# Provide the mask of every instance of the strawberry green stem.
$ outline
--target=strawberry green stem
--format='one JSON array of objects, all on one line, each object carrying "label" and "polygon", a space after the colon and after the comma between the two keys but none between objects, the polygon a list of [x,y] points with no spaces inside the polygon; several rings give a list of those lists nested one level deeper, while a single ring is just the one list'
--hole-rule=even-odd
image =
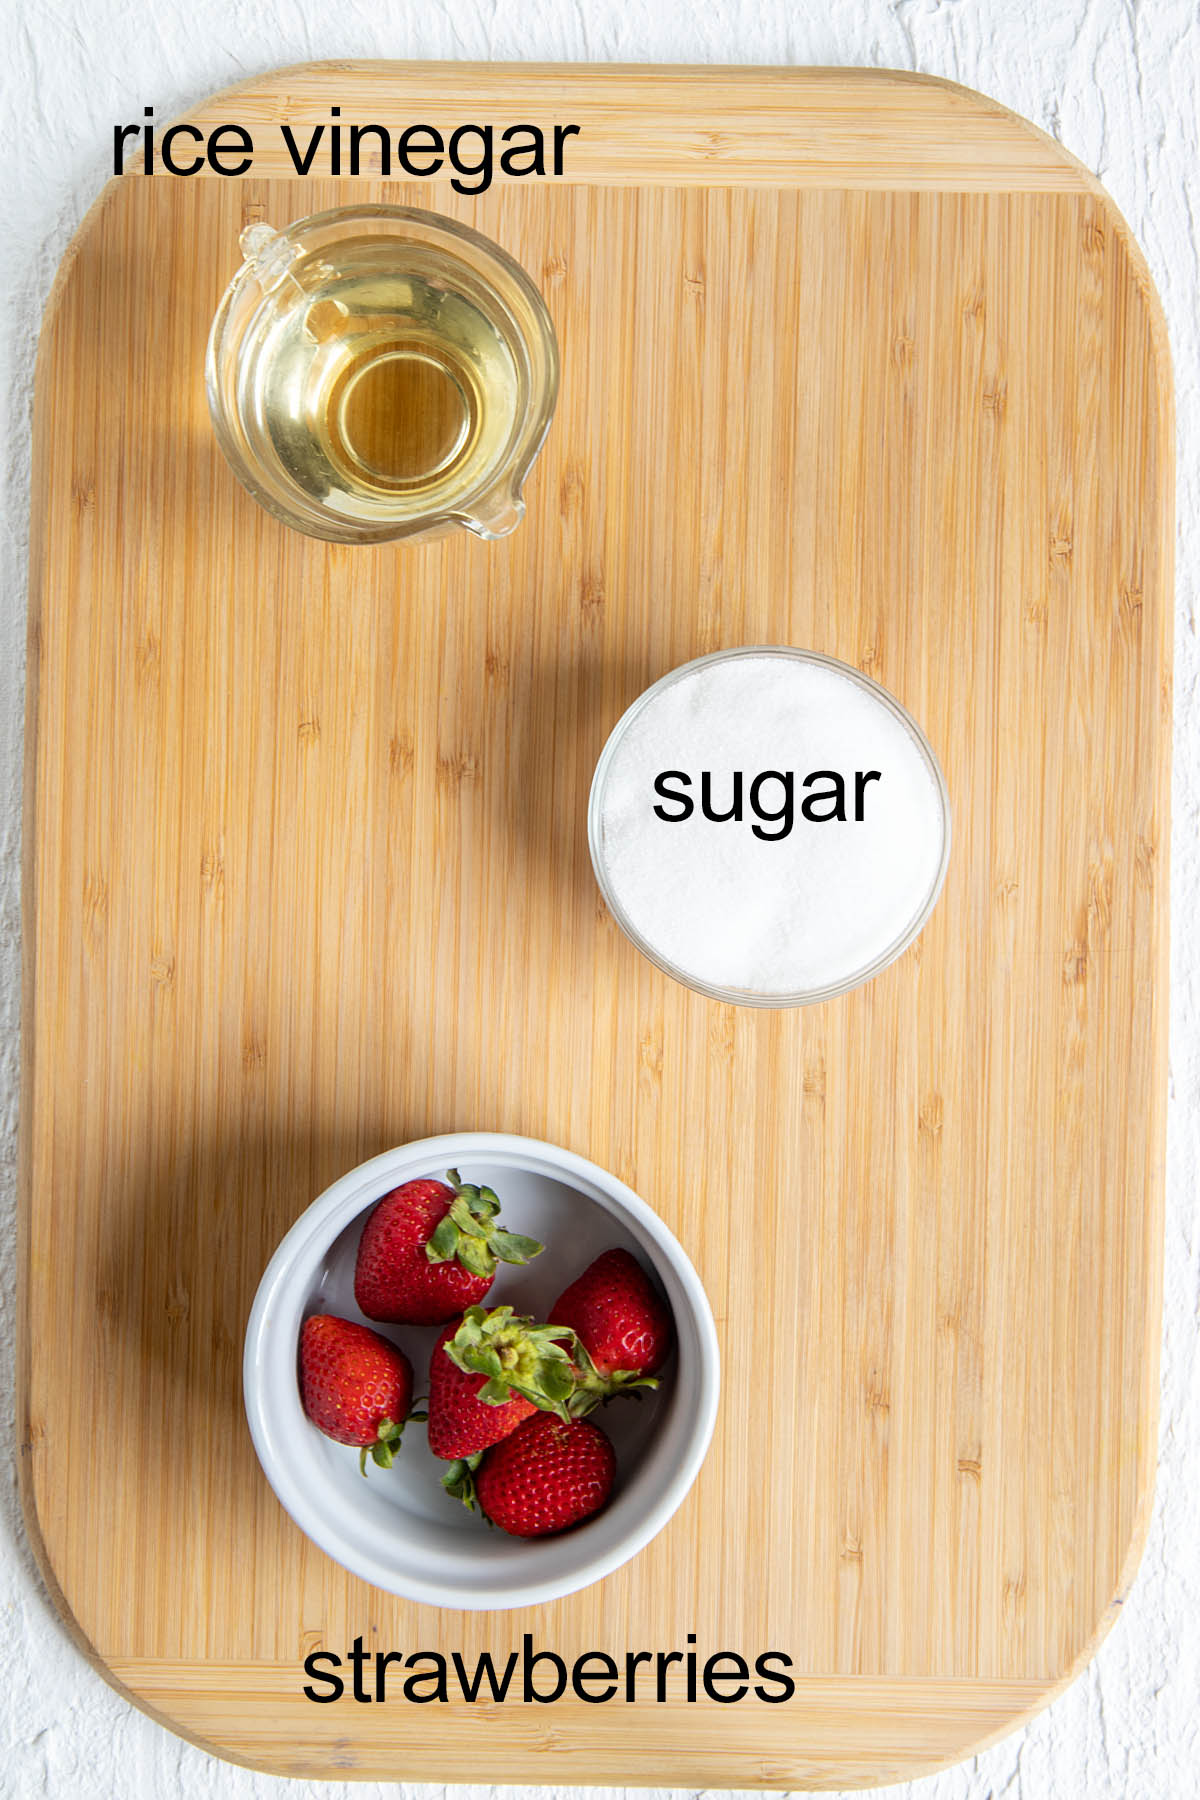
[{"label": "strawberry green stem", "polygon": [[457,1459],[450,1463],[442,1477],[443,1488],[451,1497],[460,1499],[468,1510],[475,1511],[476,1495],[475,1473],[482,1459],[483,1452],[479,1451],[465,1458]]},{"label": "strawberry green stem", "polygon": [[477,1398],[486,1405],[505,1405],[517,1393],[539,1409],[553,1412],[565,1420],[569,1417],[568,1404],[577,1384],[573,1358],[578,1339],[569,1326],[538,1324],[530,1317],[517,1315],[509,1304],[489,1310],[477,1305],[467,1309],[455,1334],[443,1343],[443,1350],[460,1370],[488,1377]]},{"label": "strawberry green stem", "polygon": [[457,1170],[448,1170],[446,1178],[456,1195],[450,1207],[429,1238],[425,1247],[427,1259],[434,1264],[456,1259],[471,1273],[488,1278],[494,1275],[498,1261],[525,1265],[545,1247],[537,1240],[505,1230],[496,1223],[500,1208],[499,1198],[489,1187],[463,1183]]},{"label": "strawberry green stem", "polygon": [[600,1374],[581,1339],[576,1338],[574,1357],[576,1368],[574,1390],[568,1400],[568,1411],[573,1418],[583,1417],[600,1405],[605,1404],[618,1395],[628,1394],[635,1399],[641,1399],[640,1389],[655,1389],[660,1385],[657,1377],[640,1375],[637,1371],[617,1370],[606,1376]]},{"label": "strawberry green stem", "polygon": [[397,1423],[386,1417],[379,1421],[376,1440],[360,1449],[360,1474],[366,1477],[368,1457],[380,1468],[392,1468],[397,1451],[400,1447],[405,1424],[412,1419],[422,1420],[428,1416],[426,1412],[410,1411],[404,1420]]}]

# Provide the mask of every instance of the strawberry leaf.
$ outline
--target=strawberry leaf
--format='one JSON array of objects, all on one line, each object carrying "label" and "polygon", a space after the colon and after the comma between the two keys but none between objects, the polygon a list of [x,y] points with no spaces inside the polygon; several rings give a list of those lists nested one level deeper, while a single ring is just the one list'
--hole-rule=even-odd
[{"label": "strawberry leaf", "polygon": [[456,1255],[459,1241],[459,1232],[448,1212],[439,1223],[426,1243],[426,1254],[429,1261],[439,1263],[450,1260]]},{"label": "strawberry leaf", "polygon": [[476,1398],[483,1403],[490,1406],[499,1406],[509,1403],[513,1396],[513,1391],[509,1384],[501,1378],[495,1378],[488,1381],[479,1391]]},{"label": "strawberry leaf", "polygon": [[474,1475],[482,1458],[482,1451],[471,1456],[451,1462],[442,1478],[442,1484],[446,1492],[452,1497],[460,1499],[469,1510],[475,1510],[475,1486]]},{"label": "strawberry leaf", "polygon": [[460,1232],[470,1235],[476,1235],[479,1222],[464,1197],[460,1194],[452,1203],[447,1215]]},{"label": "strawberry leaf", "polygon": [[485,1241],[475,1236],[460,1235],[457,1250],[458,1260],[468,1271],[481,1277],[490,1277],[495,1273],[496,1259]]},{"label": "strawberry leaf", "polygon": [[539,1242],[529,1237],[497,1228],[492,1232],[488,1241],[491,1250],[496,1258],[512,1264],[526,1264],[545,1247]]},{"label": "strawberry leaf", "polygon": [[[404,1426],[407,1420],[395,1422],[385,1417],[379,1421],[376,1440],[360,1449],[360,1473],[365,1477],[367,1473],[367,1461],[369,1456],[377,1466],[387,1469],[393,1466],[396,1452],[400,1448]],[[422,1417],[427,1416],[409,1413],[409,1417]]]},{"label": "strawberry leaf", "polygon": [[495,1217],[500,1209],[500,1201],[491,1188],[459,1183],[456,1187],[456,1192],[474,1220],[485,1224]]},{"label": "strawberry leaf", "polygon": [[552,1402],[554,1410],[560,1410],[561,1404],[572,1394],[575,1384],[575,1377],[569,1359],[558,1363],[546,1363],[542,1379],[542,1388],[546,1398]]}]

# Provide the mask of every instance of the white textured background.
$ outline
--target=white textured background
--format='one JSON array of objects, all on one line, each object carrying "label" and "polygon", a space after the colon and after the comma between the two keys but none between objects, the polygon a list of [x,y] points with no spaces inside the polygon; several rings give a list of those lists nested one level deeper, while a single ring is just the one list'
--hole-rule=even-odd
[{"label": "white textured background", "polygon": [[[902,1790],[914,1800],[1184,1800],[1200,1795],[1200,1238],[1196,1192],[1200,1125],[1200,649],[1197,642],[1197,571],[1200,564],[1200,16],[1196,0],[724,0],[368,0],[168,0],[133,6],[117,0],[0,0],[0,253],[5,296],[0,361],[7,445],[0,527],[0,1386],[11,1395],[14,1324],[14,1185],[18,1063],[20,817],[29,426],[34,348],[42,307],[60,254],[107,174],[112,125],[151,103],[162,121],[211,91],[275,66],[310,59],[349,57],[880,65],[935,73],[981,89],[1048,129],[1101,177],[1142,243],[1168,314],[1175,362],[1179,423],[1173,997],[1162,1419],[1156,1510],[1144,1562],[1118,1623],[1089,1670],[1036,1722],[970,1763]],[[25,1542],[15,1487],[12,1406],[0,1407],[0,1796],[127,1800],[146,1795],[196,1797],[436,1800],[440,1787],[292,1782],[246,1773],[185,1745],[126,1704],[82,1660],[55,1619]],[[451,1789],[456,1796],[493,1796],[481,1767],[478,1787]]]}]

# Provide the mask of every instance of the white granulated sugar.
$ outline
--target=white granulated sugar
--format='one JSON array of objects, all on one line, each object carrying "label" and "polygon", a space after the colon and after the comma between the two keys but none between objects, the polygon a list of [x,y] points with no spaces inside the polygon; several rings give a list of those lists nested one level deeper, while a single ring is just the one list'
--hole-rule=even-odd
[{"label": "white granulated sugar", "polygon": [[[941,865],[946,825],[938,784],[920,742],[884,701],[848,674],[818,662],[765,653],[702,664],[648,699],[615,747],[600,801],[602,855],[612,893],[636,934],[684,977],[709,986],[767,996],[796,995],[853,980],[906,931],[928,899]],[[793,822],[788,835],[768,841],[752,830],[778,831],[784,821],[762,821],[750,808],[751,782],[763,771],[792,772]],[[830,790],[826,781],[802,785],[813,771],[836,771],[845,782],[846,818],[816,822],[801,815],[802,800]],[[655,792],[655,779],[665,771],[686,771],[694,810],[686,820],[663,821],[653,810],[682,811],[682,804]],[[701,775],[711,772],[711,811],[726,812],[733,802],[735,770],[742,773],[742,819],[713,822],[701,813]],[[758,789],[761,812],[777,812],[785,805],[784,782],[772,778]],[[862,787],[861,821],[854,817],[858,771],[880,773]]]}]

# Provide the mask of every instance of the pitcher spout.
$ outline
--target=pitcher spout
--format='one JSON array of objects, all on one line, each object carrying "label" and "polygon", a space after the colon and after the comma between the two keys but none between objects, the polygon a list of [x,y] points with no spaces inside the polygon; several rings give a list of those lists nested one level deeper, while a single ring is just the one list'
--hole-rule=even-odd
[{"label": "pitcher spout", "polygon": [[466,527],[484,540],[490,541],[509,535],[525,516],[525,504],[519,490],[502,486],[482,498],[476,505],[472,515],[464,519]]}]

